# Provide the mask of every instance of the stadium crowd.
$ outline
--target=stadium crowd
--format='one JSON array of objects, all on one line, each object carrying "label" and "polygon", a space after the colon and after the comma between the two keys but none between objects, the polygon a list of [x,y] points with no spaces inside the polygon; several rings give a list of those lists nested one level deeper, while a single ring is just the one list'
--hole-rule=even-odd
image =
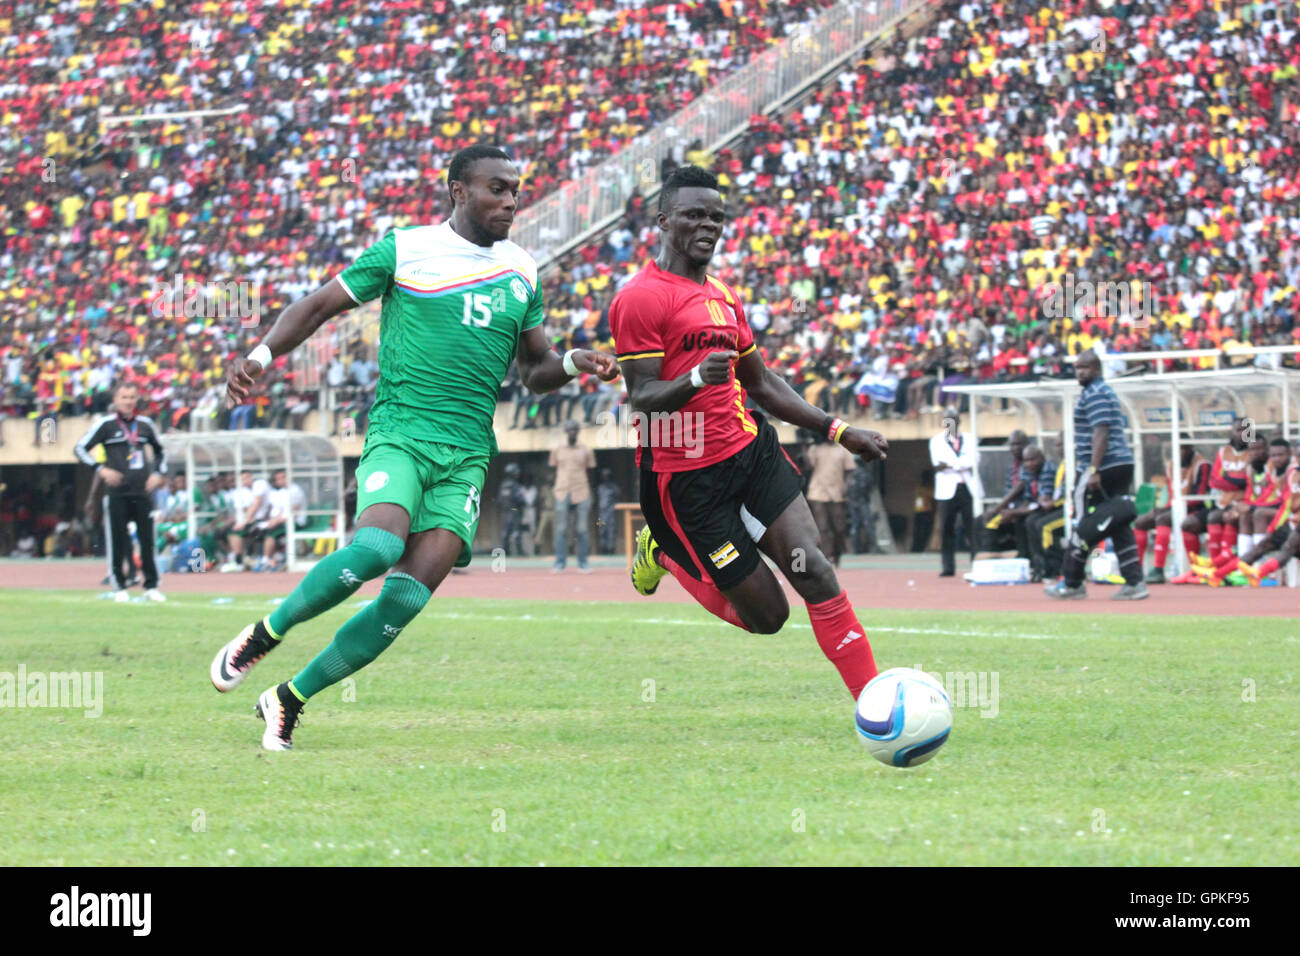
[{"label": "stadium crowd", "polygon": [[[234,1],[167,5],[45,3],[0,1],[0,358],[4,371],[0,409],[28,415],[104,408],[108,380],[126,373],[142,381],[148,410],[166,425],[181,426],[192,409],[215,413],[223,359],[245,346],[251,333],[239,320],[271,315],[321,282],[391,226],[432,221],[444,212],[443,170],[451,152],[471,140],[494,141],[510,147],[528,176],[523,205],[603,158],[692,100],[702,89],[829,4],[829,0],[708,0],[684,4],[631,0],[488,4],[298,0],[250,9]],[[101,117],[196,110],[231,110],[229,114],[101,126]],[[287,405],[302,403],[301,383],[282,378]],[[274,401],[267,399],[255,415],[264,424]]]},{"label": "stadium crowd", "polygon": [[[1051,9],[1015,0],[999,4],[947,2],[923,32],[881,43],[783,115],[753,117],[747,137],[712,157],[691,143],[663,161],[710,164],[726,186],[735,217],[716,272],[741,290],[766,356],[808,399],[844,414],[874,403],[877,413],[911,416],[941,403],[944,382],[1032,377],[1062,372],[1061,358],[1095,346],[1107,352],[1298,343],[1300,296],[1300,57],[1294,4],[1107,4],[1074,0]],[[0,264],[0,412],[30,416],[103,410],[110,381],[125,374],[142,383],[146,408],[164,427],[280,425],[300,420],[316,398],[283,362],[253,406],[229,413],[220,406],[223,359],[246,346],[245,311],[269,314],[312,287],[386,226],[437,217],[437,158],[466,137],[496,138],[518,152],[532,196],[616,147],[627,104],[641,102],[639,120],[653,123],[816,5],[576,6],[564,13],[542,3],[515,10],[435,4],[432,16],[394,3],[348,19],[326,2],[245,14],[211,3],[160,26],[138,9],[59,7],[34,18],[37,30],[0,39],[0,60],[12,82],[0,88],[6,168],[0,176],[6,226]],[[635,196],[618,226],[565,258],[543,280],[549,326],[560,345],[609,345],[607,305],[622,280],[652,255],[657,234],[650,206]],[[512,424],[527,427],[594,415],[620,400],[618,385],[579,380],[557,395],[534,400],[511,377],[502,394],[516,403]],[[260,99],[261,82],[285,94],[278,106],[205,121],[197,139],[179,122],[98,135],[93,111],[211,108]],[[340,337],[324,376],[361,427],[376,377],[372,354]],[[580,58],[583,26],[619,17],[631,67]],[[418,83],[387,87],[406,59],[443,77],[457,93],[433,97]],[[259,301],[246,311],[248,291],[203,284],[230,274],[248,276]],[[361,158],[355,180],[333,167],[353,151]],[[581,83],[552,89],[546,78],[573,69]],[[556,124],[555,103],[592,107]],[[1228,361],[1279,364],[1281,357],[1245,355]],[[0,22],[34,10],[0,4]],[[293,39],[310,36],[311,54],[296,53]],[[509,108],[483,107],[485,88]]]},{"label": "stadium crowd", "polygon": [[[683,148],[664,165],[688,160],[712,165],[728,188],[736,216],[717,272],[743,291],[769,361],[809,398],[844,413],[868,404],[905,416],[938,404],[942,383],[1054,374],[1061,358],[1098,345],[1110,352],[1300,342],[1293,318],[1300,301],[1300,177],[1295,10],[1278,4],[1110,5],[1075,2],[1054,10],[1016,3],[948,3],[924,33],[880,45],[784,116],[754,117],[746,139],[713,157]],[[159,283],[134,296],[156,273],[180,265],[191,283],[228,271],[249,274],[271,311],[317,284],[369,230],[435,216],[434,191],[394,172],[414,168],[387,137],[378,148],[399,191],[329,176],[325,156],[339,152],[322,117],[334,79],[323,55],[307,68],[318,94],[294,100],[302,107],[258,130],[250,119],[205,124],[202,151],[174,124],[133,145],[110,135],[91,174],[70,160],[99,140],[86,125],[90,104],[193,109],[240,99],[237,76],[289,79],[298,68],[277,40],[266,63],[248,60],[254,33],[236,17],[223,46],[207,20],[167,34],[121,12],[123,36],[103,53],[109,63],[137,61],[137,83],[84,79],[75,39],[109,13],[46,18],[44,37],[2,46],[15,76],[31,74],[42,55],[66,55],[72,80],[5,90],[0,106],[33,144],[0,182],[8,209],[24,208],[28,229],[6,228],[0,299],[5,409],[10,415],[102,409],[110,380],[126,371],[144,381],[149,408],[166,426],[185,427],[192,412],[219,425],[283,424],[308,410],[314,397],[283,367],[254,406],[228,420],[219,406],[222,361],[246,336],[226,318],[196,315]],[[637,196],[618,227],[567,257],[544,282],[550,328],[566,345],[608,343],[607,306],[621,279],[652,255],[656,231],[650,210]],[[443,9],[439,36],[479,37],[478,68],[454,74],[471,87],[485,80],[484,58],[530,69],[544,59],[537,52],[600,13],[588,6],[558,17],[559,30],[521,29],[538,47],[512,46],[503,11]],[[360,66],[375,60],[372,84],[383,80],[396,46],[382,42],[399,20],[331,31],[327,4],[269,13],[273,35],[319,34],[322,55],[361,35]],[[617,387],[579,380],[564,394],[534,402],[512,379],[502,395],[517,400],[514,424],[553,424],[579,410],[587,420],[618,400]],[[727,22],[751,43],[700,51],[713,68],[686,72],[697,81],[726,70],[791,14],[767,7]],[[327,375],[363,423],[374,363],[343,344]],[[158,71],[156,43],[225,78],[217,91]],[[528,172],[528,194],[543,193],[567,171],[543,172],[527,141],[507,139]],[[681,76],[662,69],[687,32],[664,32],[638,77]],[[39,106],[43,95],[62,105],[79,134],[72,143]],[[1044,292],[1090,285],[1096,300],[1079,307]],[[38,161],[54,163],[51,189],[32,191]],[[530,73],[528,106],[557,99]],[[700,26],[737,11],[706,3]],[[436,155],[465,132],[432,137]],[[271,146],[294,144],[277,165]],[[577,120],[567,132],[584,136],[592,126]],[[540,7],[531,23],[557,19]]]},{"label": "stadium crowd", "polygon": [[[1107,4],[1075,1],[1049,8],[1018,0],[995,4],[948,2],[921,34],[880,44],[779,117],[754,116],[744,141],[711,157],[693,143],[664,162],[705,162],[722,176],[735,217],[716,271],[742,291],[768,360],[811,400],[847,413],[875,401],[878,414],[913,415],[942,401],[942,383],[1056,374],[1062,357],[1097,345],[1109,352],[1297,343],[1300,296],[1300,149],[1296,8],[1278,3]],[[741,4],[486,7],[391,4],[348,18],[327,1],[242,14],[228,4],[196,5],[174,21],[155,22],[145,9],[61,5],[32,18],[37,29],[0,39],[0,111],[5,117],[0,195],[6,225],[0,264],[0,410],[13,416],[102,410],[112,378],[127,374],[143,383],[147,408],[166,427],[186,427],[195,411],[205,425],[286,424],[310,409],[316,395],[281,367],[255,405],[231,417],[219,407],[223,359],[247,344],[237,291],[208,285],[216,276],[247,275],[266,315],[307,291],[388,225],[436,218],[438,158],[467,138],[496,138],[518,153],[531,197],[612,151],[631,130],[660,119],[817,5]],[[549,326],[562,345],[608,343],[607,305],[622,279],[650,257],[657,237],[650,206],[635,196],[617,227],[568,256],[544,280]],[[579,380],[563,394],[535,402],[511,379],[502,397],[516,400],[515,425],[557,424],[575,412],[588,419],[618,400],[618,387]],[[97,133],[95,111],[192,109],[261,102],[264,83],[278,105],[205,120],[197,138],[180,121]],[[374,384],[373,357],[341,340],[327,377],[360,425]],[[621,24],[619,56],[587,49],[585,26]],[[393,79],[411,67],[433,74],[444,94]],[[0,4],[0,21],[12,23],[30,4]]]},{"label": "stadium crowd", "polygon": [[[1012,379],[1059,373],[1062,359],[1093,347],[1112,352],[1297,344],[1300,301],[1300,50],[1294,4],[1068,2],[1051,6],[1013,0],[1003,3],[948,2],[925,33],[877,46],[798,106],[777,117],[754,116],[744,141],[709,160],[727,189],[734,216],[725,249],[715,258],[716,274],[740,289],[769,361],[808,397],[844,414],[875,395],[879,411],[906,416],[940,403],[943,381]],[[603,311],[623,277],[651,257],[658,233],[648,208],[634,201],[618,228],[565,258],[547,285],[548,310],[556,326],[582,327],[601,340]],[[1235,355],[1228,364],[1278,364],[1278,356]],[[1209,367],[1213,359],[1195,359],[1175,367]]]}]

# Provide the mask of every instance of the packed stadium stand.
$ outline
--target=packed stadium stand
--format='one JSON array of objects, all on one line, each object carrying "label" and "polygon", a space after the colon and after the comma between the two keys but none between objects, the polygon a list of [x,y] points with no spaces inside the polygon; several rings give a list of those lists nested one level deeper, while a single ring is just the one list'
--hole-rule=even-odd
[{"label": "packed stadium stand", "polygon": [[[712,158],[736,211],[726,249],[715,259],[717,274],[743,291],[755,330],[763,329],[768,361],[846,413],[863,394],[863,375],[897,393],[894,413],[913,415],[932,402],[940,377],[958,381],[1004,379],[1059,371],[1059,358],[1097,345],[1118,352],[1292,344],[1300,339],[1293,320],[1300,303],[1300,58],[1294,4],[1010,4],[948,3],[924,34],[878,46],[795,108],[778,117],[754,117],[748,137]],[[546,287],[553,322],[595,327],[620,278],[653,255],[656,229],[649,214],[636,209],[610,234],[567,257]],[[1121,291],[1119,311],[1098,302],[1052,314],[1053,301],[1076,283]]]},{"label": "packed stadium stand", "polygon": [[[705,86],[827,4],[760,0],[665,4],[580,2],[515,4],[295,2],[251,8],[241,3],[146,4],[0,3],[0,156],[0,217],[5,224],[0,295],[6,392],[2,402],[13,414],[41,405],[103,405],[105,381],[125,366],[148,379],[154,407],[191,408],[221,376],[220,362],[245,334],[217,322],[185,322],[159,294],[178,274],[191,283],[254,282],[261,312],[269,317],[329,276],[391,225],[431,221],[443,215],[444,167],[452,151],[471,141],[496,141],[512,151],[527,176],[524,205],[685,105]],[[103,116],[233,110],[222,115],[101,126]]]},{"label": "packed stadium stand", "polygon": [[[840,412],[890,394],[899,415],[933,404],[939,376],[964,381],[1052,373],[1058,357],[1101,343],[1113,351],[1293,343],[1300,292],[1300,165],[1294,4],[1031,4],[944,4],[925,32],[878,45],[783,116],[754,116],[748,136],[712,157],[686,145],[665,161],[711,164],[731,189],[736,218],[717,272],[744,291],[771,363]],[[388,5],[384,15],[340,17],[334,3],[287,5],[246,16],[227,4],[195,4],[173,21],[157,21],[145,9],[64,6],[37,16],[22,3],[0,7],[8,24],[26,14],[35,28],[3,40],[5,275],[0,287],[6,413],[102,408],[106,384],[125,367],[147,380],[152,408],[166,424],[185,425],[189,409],[215,412],[222,357],[244,344],[228,323],[166,315],[156,276],[201,283],[243,274],[255,280],[264,315],[304,293],[390,224],[430,220],[441,212],[436,176],[450,149],[468,139],[495,138],[516,152],[535,196],[690,100],[694,91],[788,29],[816,5],[735,4],[500,7]],[[608,341],[604,311],[620,280],[653,253],[656,232],[649,208],[638,201],[614,229],[563,259],[544,284],[552,331],[582,344]],[[1108,316],[1046,317],[1041,291],[1069,271],[1079,283],[1124,285],[1133,324]],[[219,109],[235,103],[242,112],[203,120],[200,136],[186,135],[185,121],[98,129],[97,112]],[[272,384],[254,420],[281,425],[314,396],[295,396],[291,379]],[[622,24],[624,47],[590,52],[582,44],[584,26]],[[364,405],[364,392],[346,348],[336,372]],[[396,83],[410,69],[437,82]]]},{"label": "packed stadium stand", "polygon": [[[147,409],[167,428],[295,426],[316,406],[317,394],[283,361],[254,406],[231,413],[221,407],[223,360],[244,351],[281,307],[316,286],[392,225],[438,220],[445,212],[443,166],[451,150],[472,141],[498,141],[519,158],[527,202],[598,162],[827,6],[823,3],[552,4],[292,3],[255,9],[212,1],[178,8],[0,2],[0,332],[1,414],[29,419],[102,410],[115,376],[140,380]],[[874,44],[785,111],[752,117],[746,134],[714,152],[684,141],[661,164],[706,164],[720,175],[735,217],[714,271],[741,291],[766,358],[808,399],[843,414],[909,418],[937,409],[944,384],[1066,374],[1065,359],[1093,346],[1109,352],[1218,348],[1225,364],[1294,365],[1294,357],[1249,353],[1248,346],[1300,344],[1300,47],[1294,2],[933,3],[927,23]],[[657,236],[651,193],[633,197],[620,223],[560,258],[543,277],[549,331],[559,346],[609,347],[608,304],[621,281],[653,256]],[[621,400],[620,389],[584,379],[539,402],[510,377],[497,423],[524,429],[593,416]],[[375,377],[373,340],[338,332],[319,369],[338,399],[334,418],[362,431]],[[247,322],[186,313],[184,285],[236,280],[255,291]],[[231,110],[149,123],[102,123],[104,115]],[[590,41],[593,25],[619,28],[615,46]],[[1215,358],[1169,358],[1165,368],[1209,367]]]}]

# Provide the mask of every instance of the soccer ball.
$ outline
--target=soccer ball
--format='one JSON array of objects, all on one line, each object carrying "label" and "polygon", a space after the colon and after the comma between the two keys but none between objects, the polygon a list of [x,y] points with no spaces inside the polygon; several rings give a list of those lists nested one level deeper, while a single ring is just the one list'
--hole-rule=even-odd
[{"label": "soccer ball", "polygon": [[953,711],[950,699],[940,683],[924,672],[910,668],[895,668],[879,674],[868,683],[858,698],[855,717],[858,734],[867,752],[883,763],[898,767],[912,767],[928,761],[947,740],[952,726]]}]

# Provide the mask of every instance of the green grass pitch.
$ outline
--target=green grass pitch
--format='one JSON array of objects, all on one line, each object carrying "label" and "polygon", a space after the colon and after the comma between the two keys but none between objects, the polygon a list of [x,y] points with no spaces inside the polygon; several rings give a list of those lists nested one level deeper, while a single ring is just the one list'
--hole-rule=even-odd
[{"label": "green grass pitch", "polygon": [[[83,592],[0,591],[0,863],[37,865],[380,864],[898,864],[1295,865],[1300,862],[1294,796],[1300,789],[1300,640],[1285,619],[869,611],[860,607],[881,667],[915,666],[944,675],[980,675],[984,696],[958,708],[951,739],[932,762],[908,771],[871,761],[856,740],[849,696],[816,645],[801,608],[779,636],[752,636],[719,623],[697,607],[664,603],[574,604],[435,599],[377,663],[310,702],[292,753],[264,754],[252,710],[258,691],[297,672],[355,608],[352,602],[297,630],[232,695],[218,695],[207,680],[208,663],[218,647],[270,606],[262,597],[215,605],[209,596],[177,596],[164,606],[115,606]],[[22,666],[27,673],[103,672],[102,715],[3,701],[3,680]]]}]

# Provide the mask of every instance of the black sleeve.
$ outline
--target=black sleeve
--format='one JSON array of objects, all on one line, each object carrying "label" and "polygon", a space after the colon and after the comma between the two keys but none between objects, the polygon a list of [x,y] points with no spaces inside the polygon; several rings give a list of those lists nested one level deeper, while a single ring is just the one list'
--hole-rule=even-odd
[{"label": "black sleeve", "polygon": [[163,475],[167,475],[167,460],[165,451],[157,435],[156,430],[151,421],[148,429],[147,440],[155,452],[155,456],[154,471],[158,474]]},{"label": "black sleeve", "polygon": [[79,461],[93,468],[98,468],[100,464],[90,453],[91,449],[99,445],[103,440],[104,419],[100,418],[97,425],[93,425],[79,441],[75,447],[75,453]]}]

